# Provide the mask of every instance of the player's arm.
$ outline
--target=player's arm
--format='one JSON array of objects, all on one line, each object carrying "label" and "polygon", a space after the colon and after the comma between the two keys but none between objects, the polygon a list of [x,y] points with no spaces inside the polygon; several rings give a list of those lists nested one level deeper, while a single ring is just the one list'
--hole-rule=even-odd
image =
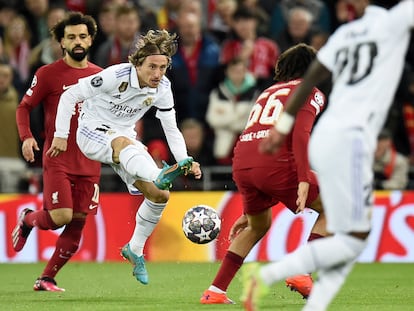
[{"label": "player's arm", "polygon": [[[168,145],[176,161],[179,161],[188,158],[187,150],[184,138],[182,134],[178,128],[175,116],[175,111],[172,107],[171,109],[158,109],[156,113],[157,118],[159,118],[165,135],[167,140]],[[201,178],[202,174],[199,162],[194,161],[192,165],[191,172],[197,180]]]},{"label": "player's arm", "polygon": [[33,107],[27,102],[23,99],[18,106],[16,110],[16,122],[20,139],[22,142],[22,154],[24,158],[27,162],[35,162],[34,150],[39,151],[40,149],[35,139],[34,138],[30,128],[30,113]]},{"label": "player's arm", "polygon": [[294,156],[298,178],[298,187],[296,204],[297,206],[296,213],[302,212],[306,206],[309,189],[309,183],[311,179],[310,172],[310,165],[307,150],[311,131],[315,118],[315,112],[310,110],[307,106],[297,112],[295,124],[293,128],[292,139],[292,149]]},{"label": "player's arm", "polygon": [[55,122],[55,131],[53,140],[49,150],[46,151],[46,155],[53,157],[57,156],[61,153],[67,151],[67,140],[69,135],[71,119],[74,113],[76,103],[83,101],[86,98],[81,94],[81,89],[78,83],[67,90],[63,92],[59,100]]}]

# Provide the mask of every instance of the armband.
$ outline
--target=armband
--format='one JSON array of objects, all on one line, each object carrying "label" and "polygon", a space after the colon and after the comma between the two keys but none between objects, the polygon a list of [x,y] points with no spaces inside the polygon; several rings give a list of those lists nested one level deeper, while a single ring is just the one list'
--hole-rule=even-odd
[{"label": "armband", "polygon": [[295,119],[295,117],[285,112],[283,112],[277,121],[275,125],[276,130],[280,133],[285,135],[289,133],[291,130],[293,126]]}]

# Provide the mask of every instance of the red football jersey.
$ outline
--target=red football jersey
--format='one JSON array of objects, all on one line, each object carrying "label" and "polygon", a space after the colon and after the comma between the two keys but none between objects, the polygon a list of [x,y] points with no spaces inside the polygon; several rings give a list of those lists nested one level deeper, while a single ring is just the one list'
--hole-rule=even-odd
[{"label": "red football jersey", "polygon": [[[274,72],[274,67],[275,63],[279,56],[279,49],[275,42],[269,39],[260,37],[255,40],[253,50],[249,60],[249,70],[253,73],[255,77],[260,78],[268,78],[273,76]],[[235,39],[229,39],[223,43],[223,47],[221,50],[221,62],[225,64],[239,55],[242,49],[242,41]]]},{"label": "red football jersey", "polygon": [[277,177],[282,185],[284,179],[291,180],[293,175],[297,176],[298,181],[310,182],[310,168],[307,149],[311,130],[317,115],[321,112],[325,105],[325,97],[319,90],[315,88],[305,104],[297,114],[294,126],[292,130],[287,136],[279,151],[272,155],[259,153],[259,144],[261,140],[267,136],[269,130],[275,123],[283,110],[288,97],[292,92],[296,86],[300,84],[301,80],[293,80],[286,83],[277,83],[262,92],[258,98],[250,113],[245,130],[241,134],[234,150],[233,168],[238,169],[260,167],[264,167],[281,168]]},{"label": "red football jersey", "polygon": [[30,129],[30,111],[35,107],[42,103],[44,110],[45,143],[43,147],[43,166],[51,165],[61,167],[63,171],[75,175],[95,176],[100,174],[101,163],[90,160],[83,155],[76,144],[76,131],[78,122],[77,119],[79,114],[80,104],[76,105],[76,110],[71,120],[70,133],[68,140],[68,151],[62,153],[57,157],[52,158],[44,154],[50,147],[54,136],[55,128],[55,119],[60,96],[70,86],[77,83],[80,78],[88,76],[103,70],[101,68],[89,62],[88,67],[83,69],[70,67],[61,59],[51,64],[43,66],[37,70],[34,76],[30,87],[27,91],[17,109],[17,124],[21,141],[33,136]]}]

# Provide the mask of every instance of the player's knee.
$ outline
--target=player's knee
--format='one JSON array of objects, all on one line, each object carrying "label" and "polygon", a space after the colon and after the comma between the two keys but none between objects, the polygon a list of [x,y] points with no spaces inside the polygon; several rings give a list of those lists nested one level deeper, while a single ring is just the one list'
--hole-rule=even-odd
[{"label": "player's knee", "polygon": [[114,163],[119,163],[119,157],[121,150],[122,150],[126,147],[133,144],[133,143],[129,138],[125,137],[117,137],[111,142],[111,146],[113,151],[112,156]]},{"label": "player's knee", "polygon": [[67,224],[71,222],[73,217],[73,210],[70,208],[61,208],[59,209],[51,210],[50,213],[52,220],[56,225],[56,226],[60,227]]},{"label": "player's knee", "polygon": [[168,202],[170,194],[169,191],[161,190],[157,189],[157,191],[151,192],[146,196],[147,199],[155,203],[164,203]]},{"label": "player's knee", "polygon": [[264,222],[262,223],[254,223],[250,224],[250,227],[253,234],[259,239],[261,239],[268,231],[270,229],[271,223]]}]

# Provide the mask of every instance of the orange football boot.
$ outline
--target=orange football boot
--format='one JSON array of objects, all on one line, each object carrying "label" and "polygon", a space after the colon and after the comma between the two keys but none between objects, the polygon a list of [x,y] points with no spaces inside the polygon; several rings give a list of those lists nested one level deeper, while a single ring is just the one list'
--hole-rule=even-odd
[{"label": "orange football boot", "polygon": [[311,290],[312,290],[313,282],[312,278],[310,274],[305,274],[307,275],[299,275],[289,278],[285,279],[286,285],[289,289],[290,287],[291,291],[295,291],[299,293],[303,296],[304,299],[307,299],[310,294]]}]

